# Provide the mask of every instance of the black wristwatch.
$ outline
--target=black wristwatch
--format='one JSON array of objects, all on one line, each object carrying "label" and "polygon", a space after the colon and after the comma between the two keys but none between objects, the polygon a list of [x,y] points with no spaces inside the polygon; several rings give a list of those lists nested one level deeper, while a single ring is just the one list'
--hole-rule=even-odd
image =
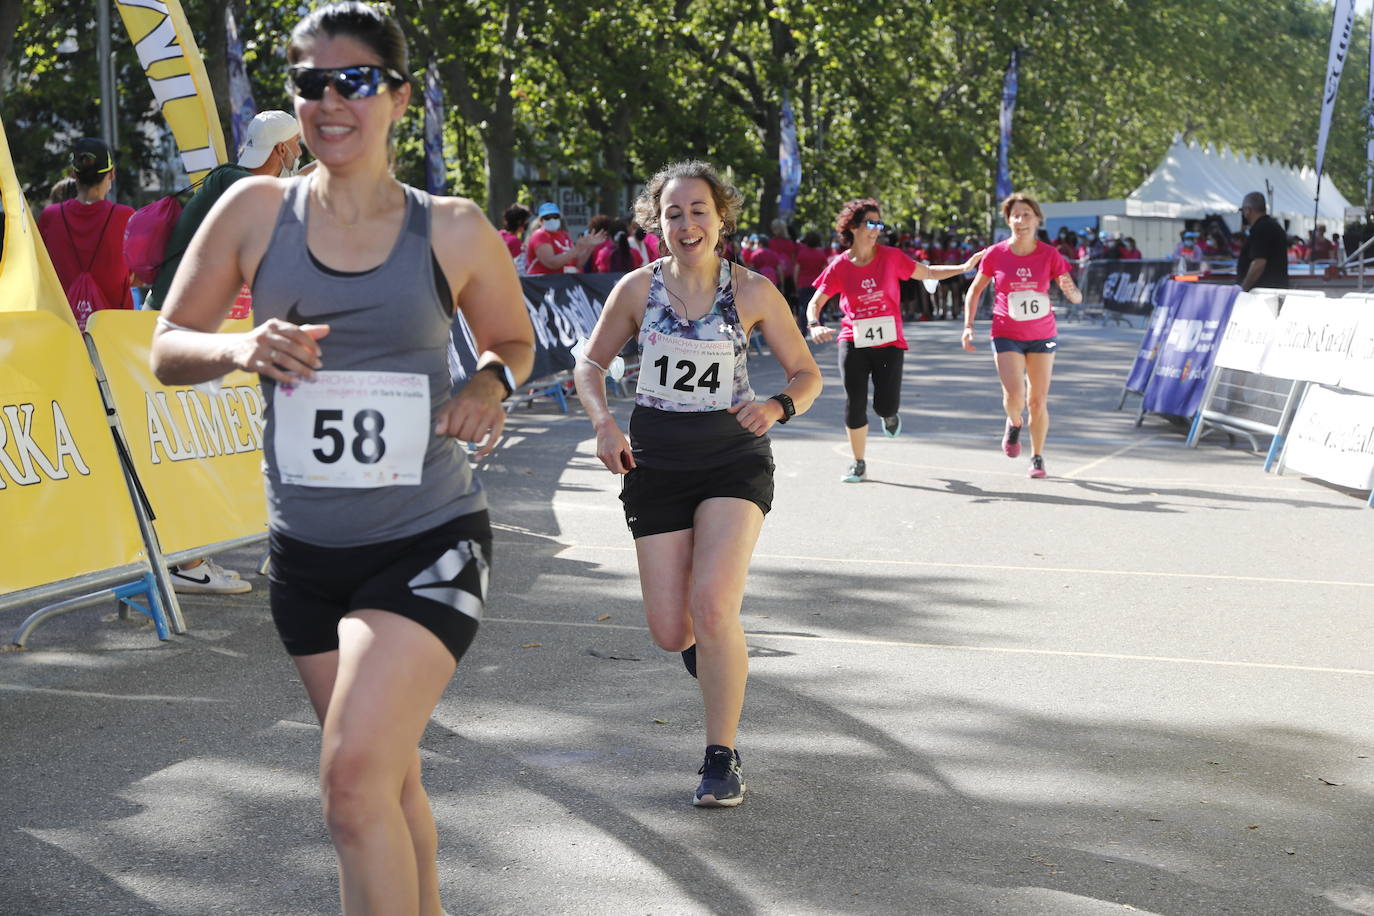
[{"label": "black wristwatch", "polygon": [[477,371],[492,371],[501,381],[505,389],[502,400],[510,397],[515,391],[515,382],[513,374],[508,366],[500,362],[490,362],[480,367]]},{"label": "black wristwatch", "polygon": [[776,422],[779,424],[784,424],[796,414],[794,404],[790,396],[780,393],[772,396],[769,398],[776,401],[783,407],[783,417]]},{"label": "black wristwatch", "polygon": [[821,327],[825,327],[825,325],[819,321],[812,321],[808,323],[808,329],[813,328]]}]

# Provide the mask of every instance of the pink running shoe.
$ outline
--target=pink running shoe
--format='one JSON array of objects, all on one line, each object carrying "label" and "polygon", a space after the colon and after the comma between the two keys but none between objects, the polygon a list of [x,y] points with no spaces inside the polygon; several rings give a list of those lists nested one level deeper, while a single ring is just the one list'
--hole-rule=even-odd
[{"label": "pink running shoe", "polygon": [[1022,427],[1013,425],[1009,419],[1006,425],[1002,442],[1002,447],[1004,452],[1008,457],[1015,458],[1021,454],[1021,447],[1019,442],[1019,438]]},{"label": "pink running shoe", "polygon": [[1034,455],[1027,473],[1028,477],[1037,479],[1046,478],[1047,474],[1044,464],[1044,459],[1039,455]]}]

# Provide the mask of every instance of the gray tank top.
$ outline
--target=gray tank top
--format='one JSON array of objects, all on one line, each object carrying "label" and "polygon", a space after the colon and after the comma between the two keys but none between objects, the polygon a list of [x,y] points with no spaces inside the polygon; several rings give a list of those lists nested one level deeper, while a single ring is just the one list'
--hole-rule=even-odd
[{"label": "gray tank top", "polygon": [[[403,228],[388,258],[372,271],[343,275],[322,269],[308,251],[306,240],[310,176],[290,181],[267,249],[252,284],[254,322],[259,325],[274,317],[296,324],[329,324],[331,332],[321,340],[324,368],[331,386],[280,386],[264,376],[261,381],[265,402],[264,466],[271,528],[305,542],[328,547],[356,546],[408,537],[486,507],[485,495],[470,466],[462,443],[433,433],[437,412],[452,393],[447,354],[453,317],[436,292],[431,237],[431,199],[426,193],[407,186]],[[428,394],[428,426],[419,430],[425,389]],[[397,410],[397,401],[406,401],[407,410]]]}]

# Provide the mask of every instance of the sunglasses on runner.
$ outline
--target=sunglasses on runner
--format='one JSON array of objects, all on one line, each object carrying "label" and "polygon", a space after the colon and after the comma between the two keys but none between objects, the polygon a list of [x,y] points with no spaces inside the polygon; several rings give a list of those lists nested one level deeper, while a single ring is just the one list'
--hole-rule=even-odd
[{"label": "sunglasses on runner", "polygon": [[332,85],[337,93],[344,99],[368,98],[377,95],[382,89],[384,80],[401,84],[405,78],[394,70],[374,65],[359,65],[341,68],[325,68],[291,67],[288,72],[288,88],[301,98],[312,101],[321,99],[327,86]]},{"label": "sunglasses on runner", "polygon": [[864,223],[867,229],[881,231],[886,228],[886,224],[880,220],[866,219]]}]

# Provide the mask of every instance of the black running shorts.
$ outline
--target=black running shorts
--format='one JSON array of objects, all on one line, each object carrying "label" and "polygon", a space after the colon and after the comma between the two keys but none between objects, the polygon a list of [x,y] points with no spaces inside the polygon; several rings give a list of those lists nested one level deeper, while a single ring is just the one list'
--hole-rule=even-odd
[{"label": "black running shorts", "polygon": [[270,533],[270,601],[272,615],[285,648],[293,657],[338,650],[337,624],[348,612],[371,609],[384,610],[415,621],[436,635],[459,661],[474,638],[485,602],[492,543],[489,515],[484,509],[407,538],[367,545],[339,548],[313,545],[276,532]]},{"label": "black running shorts", "polygon": [[630,532],[636,538],[693,528],[696,509],[706,499],[724,497],[744,499],[756,504],[766,515],[771,509],[774,492],[773,480],[774,464],[770,457],[748,456],[728,465],[706,469],[674,470],[637,466],[623,476],[621,498]]},{"label": "black running shorts", "polygon": [[1004,337],[992,337],[993,352],[1018,352],[1024,354],[1056,353],[1057,349],[1057,337],[1031,340],[1022,340]]}]

